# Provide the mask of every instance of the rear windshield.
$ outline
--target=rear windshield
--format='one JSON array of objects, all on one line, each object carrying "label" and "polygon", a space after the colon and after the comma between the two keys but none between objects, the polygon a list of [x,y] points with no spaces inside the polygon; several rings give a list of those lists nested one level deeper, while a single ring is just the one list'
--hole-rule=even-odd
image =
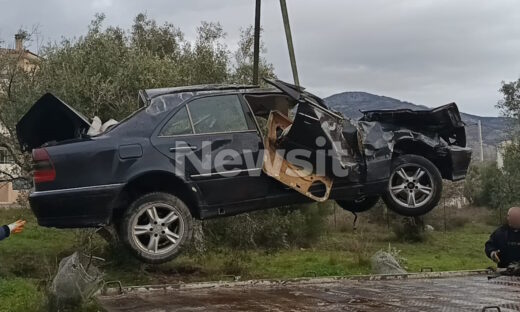
[{"label": "rear windshield", "polygon": [[[151,103],[147,106],[142,107],[132,113],[117,124],[110,127],[103,133],[105,133],[117,128],[121,125],[132,119],[134,116],[141,115],[149,117],[144,117],[154,124],[160,120],[170,111],[195,95],[195,93],[191,92],[183,92],[185,93],[168,94],[156,97],[152,99]],[[140,105],[146,105],[141,98],[140,99]]]}]

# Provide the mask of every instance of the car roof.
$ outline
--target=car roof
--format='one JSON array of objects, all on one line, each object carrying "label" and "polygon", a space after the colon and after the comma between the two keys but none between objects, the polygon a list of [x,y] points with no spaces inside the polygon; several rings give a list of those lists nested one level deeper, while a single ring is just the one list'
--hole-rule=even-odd
[{"label": "car roof", "polygon": [[175,87],[165,88],[147,89],[143,90],[146,99],[150,100],[159,96],[171,94],[181,93],[188,92],[192,92],[199,93],[197,92],[212,93],[223,93],[231,91],[237,91],[243,93],[279,93],[279,90],[272,88],[261,88],[260,86],[250,85],[217,84],[208,84],[206,85],[198,85]]}]

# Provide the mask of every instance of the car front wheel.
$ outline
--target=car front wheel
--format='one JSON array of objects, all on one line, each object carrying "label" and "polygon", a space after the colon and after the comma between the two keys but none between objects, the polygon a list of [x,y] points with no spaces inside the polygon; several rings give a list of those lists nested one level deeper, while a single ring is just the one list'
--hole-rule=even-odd
[{"label": "car front wheel", "polygon": [[399,214],[406,216],[418,216],[426,214],[434,208],[438,203],[441,197],[442,189],[442,177],[436,166],[426,158],[416,155],[403,155],[394,159],[392,163],[392,167],[387,189],[383,195],[383,199],[388,207]]},{"label": "car front wheel", "polygon": [[120,227],[120,233],[121,239],[139,259],[147,263],[156,264],[163,263],[171,260],[179,254],[184,246],[190,241],[192,233],[192,218],[189,210],[185,203],[175,196],[167,193],[150,193],[139,198],[133,202],[126,212],[122,220]]}]

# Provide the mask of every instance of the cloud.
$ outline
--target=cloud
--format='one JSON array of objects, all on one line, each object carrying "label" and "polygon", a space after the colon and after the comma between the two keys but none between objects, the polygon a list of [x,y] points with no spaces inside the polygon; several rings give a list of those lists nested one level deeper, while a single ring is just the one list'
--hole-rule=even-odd
[{"label": "cloud", "polygon": [[[310,90],[322,96],[345,91],[365,91],[431,106],[457,101],[463,111],[484,115],[498,115],[494,106],[500,97],[498,90],[501,82],[517,79],[520,75],[520,11],[516,0],[479,1],[417,0],[369,0],[365,1],[345,0],[287,0],[289,9],[301,82]],[[228,0],[224,1],[206,0],[178,1],[164,0],[102,0],[84,1],[51,0],[15,2],[4,1],[0,19],[0,38],[11,44],[13,35],[20,26],[41,25],[40,30],[46,40],[59,40],[61,36],[70,37],[82,35],[96,11],[106,13],[108,24],[129,28],[136,13],[145,12],[160,23],[168,21],[181,28],[189,40],[194,38],[196,26],[202,21],[220,21],[228,34],[226,42],[231,48],[236,46],[240,28],[253,23],[254,0]],[[278,0],[263,0],[262,20],[268,59],[274,64],[279,78],[292,80]]]},{"label": "cloud", "polygon": [[92,8],[96,10],[103,10],[107,9],[112,6],[113,2],[112,0],[95,0],[93,1],[92,2]]}]

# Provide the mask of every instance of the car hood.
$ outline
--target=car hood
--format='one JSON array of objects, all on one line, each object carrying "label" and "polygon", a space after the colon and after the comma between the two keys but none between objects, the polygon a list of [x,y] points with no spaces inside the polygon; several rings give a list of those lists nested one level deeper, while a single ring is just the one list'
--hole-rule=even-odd
[{"label": "car hood", "polygon": [[20,120],[16,126],[16,132],[18,141],[22,151],[30,151],[47,143],[79,138],[88,132],[90,125],[88,119],[58,98],[51,93],[47,93],[37,100],[25,115]]}]

